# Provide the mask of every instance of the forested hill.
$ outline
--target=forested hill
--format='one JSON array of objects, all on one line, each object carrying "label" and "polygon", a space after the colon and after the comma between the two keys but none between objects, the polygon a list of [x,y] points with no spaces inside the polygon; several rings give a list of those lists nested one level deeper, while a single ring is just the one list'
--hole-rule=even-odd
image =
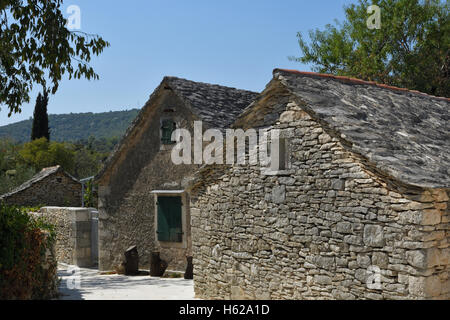
[{"label": "forested hill", "polygon": [[[61,141],[72,142],[87,139],[92,136],[98,139],[102,138],[121,137],[128,127],[138,114],[139,109],[134,109],[130,110],[99,113],[75,113],[55,115],[49,115],[49,124],[51,132],[50,139],[54,141]],[[0,138],[10,138],[19,143],[28,142],[30,139],[32,124],[32,119],[23,121],[0,127]]]}]

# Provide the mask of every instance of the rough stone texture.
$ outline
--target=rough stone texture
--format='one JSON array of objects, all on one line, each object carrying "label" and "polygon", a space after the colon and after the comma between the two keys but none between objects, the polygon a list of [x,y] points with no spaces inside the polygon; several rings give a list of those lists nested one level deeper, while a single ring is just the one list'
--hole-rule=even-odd
[{"label": "rough stone texture", "polygon": [[[239,123],[251,127],[264,126],[266,120],[278,117],[286,111],[291,113],[273,126],[282,130],[289,142],[290,168],[278,174],[266,174],[257,166],[225,166],[205,168],[196,175],[200,178],[191,189],[192,248],[194,260],[195,293],[197,298],[216,299],[450,299],[449,265],[449,223],[450,219],[448,189],[431,189],[408,185],[379,170],[368,160],[352,150],[332,130],[328,131],[319,120],[312,118],[303,108],[297,97],[282,89],[275,83],[271,83],[258,104],[245,112]],[[374,279],[372,270],[379,270],[380,287],[370,286]]]},{"label": "rough stone texture", "polygon": [[97,210],[90,208],[75,208],[53,207],[44,207],[38,212],[32,214],[38,217],[42,217],[52,224],[56,226],[56,236],[55,253],[57,261],[82,267],[90,267],[98,263],[93,260],[92,254],[91,225],[91,212]]},{"label": "rough stone texture", "polygon": [[81,205],[82,191],[82,184],[63,170],[59,165],[55,167],[45,168],[31,179],[20,186],[11,192],[4,195],[0,196],[0,201],[5,201],[8,205],[30,206],[30,207],[43,205],[50,206],[72,206],[76,207]]},{"label": "rough stone texture", "polygon": [[370,84],[354,84],[318,75],[308,75],[304,73],[292,72],[276,69],[274,72],[275,78],[279,79],[299,98],[307,104],[304,108],[315,115],[320,121],[326,122],[328,129],[332,131],[339,132],[343,139],[352,143],[351,149],[365,156],[379,168],[404,182],[435,188],[450,188],[450,154],[442,151],[450,149],[449,121],[450,117],[450,99],[429,96],[415,92],[390,90]]},{"label": "rough stone texture", "polygon": [[174,89],[175,93],[184,101],[188,103],[196,114],[204,121],[210,124],[212,128],[225,129],[230,127],[230,126],[245,108],[251,104],[257,97],[258,93],[250,91],[211,84],[191,81],[174,77],[166,77],[165,79],[170,87]]},{"label": "rough stone texture", "polygon": [[177,127],[188,129],[192,135],[194,121],[203,120],[204,129],[227,126],[258,94],[221,86],[200,83],[171,77],[166,77],[152,95],[108,160],[96,179],[99,185],[99,269],[104,270],[111,270],[121,262],[123,252],[131,245],[138,245],[141,265],[149,265],[151,252],[160,252],[161,258],[169,263],[169,269],[184,271],[186,267],[186,256],[191,256],[189,194],[183,195],[184,206],[183,243],[164,243],[157,241],[155,231],[155,196],[151,191],[158,190],[183,190],[192,174],[199,169],[199,165],[174,165],[171,160],[172,145],[161,145],[160,140],[161,119],[168,118],[172,119],[177,123]]}]

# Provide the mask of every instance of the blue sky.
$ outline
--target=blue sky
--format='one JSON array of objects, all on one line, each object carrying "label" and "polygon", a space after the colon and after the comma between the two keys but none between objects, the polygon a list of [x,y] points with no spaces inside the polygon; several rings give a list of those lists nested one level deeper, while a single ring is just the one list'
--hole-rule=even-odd
[{"label": "blue sky", "polygon": [[[277,67],[310,71],[309,66],[288,60],[288,56],[300,54],[296,36],[299,31],[305,34],[311,29],[320,28],[336,19],[343,21],[344,17],[343,6],[356,2],[348,0],[269,0],[225,0],[182,0],[135,0],[124,2],[105,0],[65,0],[64,12],[69,5],[78,5],[81,10],[81,31],[99,34],[112,44],[100,56],[93,59],[91,64],[100,76],[99,81],[75,80],[63,80],[56,95],[51,96],[48,108],[49,114],[114,111],[135,108],[141,108],[165,75],[176,76],[192,80],[213,83],[261,92],[271,78],[273,69]],[[23,105],[21,113],[8,118],[6,107],[1,105],[0,126],[32,117],[37,90],[32,92],[30,104]]]}]

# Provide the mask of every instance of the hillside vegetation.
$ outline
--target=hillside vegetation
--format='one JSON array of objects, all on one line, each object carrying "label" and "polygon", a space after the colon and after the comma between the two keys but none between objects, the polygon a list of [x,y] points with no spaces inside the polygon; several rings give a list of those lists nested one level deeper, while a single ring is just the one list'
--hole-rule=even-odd
[{"label": "hillside vegetation", "polygon": [[[121,137],[128,127],[138,114],[139,109],[130,110],[100,113],[75,113],[55,115],[49,115],[50,137],[51,141],[68,142],[74,142],[82,140],[87,140],[91,135],[97,139],[116,137]],[[0,138],[8,138],[17,143],[29,142],[30,138],[32,125],[32,119],[23,121],[0,127]]]}]

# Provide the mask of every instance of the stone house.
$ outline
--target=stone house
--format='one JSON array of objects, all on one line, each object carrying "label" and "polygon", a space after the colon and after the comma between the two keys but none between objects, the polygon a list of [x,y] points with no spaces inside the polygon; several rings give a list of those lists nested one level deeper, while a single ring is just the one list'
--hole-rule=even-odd
[{"label": "stone house", "polygon": [[140,112],[95,179],[98,184],[99,204],[99,269],[110,270],[122,262],[124,251],[130,246],[137,245],[141,267],[148,267],[151,253],[155,251],[160,252],[161,258],[169,262],[169,269],[185,270],[187,256],[191,255],[190,210],[190,195],[185,189],[190,177],[201,166],[196,164],[174,165],[171,160],[171,153],[174,143],[171,139],[172,132],[177,128],[184,128],[193,133],[193,121],[202,121],[204,130],[208,128],[224,129],[229,127],[240,113],[257,97],[257,93],[216,85],[190,81],[173,77],[165,77]]},{"label": "stone house", "polygon": [[9,193],[0,196],[0,200],[10,205],[26,206],[30,207],[43,205],[48,206],[56,206],[77,207],[81,206],[82,198],[82,184],[76,179],[66,172],[59,166],[44,168],[29,180]]},{"label": "stone house", "polygon": [[198,298],[219,299],[450,299],[449,201],[450,171],[449,99],[430,96],[417,92],[344,77],[275,69],[273,79],[257,99],[236,120],[233,127],[245,129],[254,128],[280,129],[281,160],[276,166],[264,167],[257,165],[215,165],[202,167],[189,187],[195,293]]}]

